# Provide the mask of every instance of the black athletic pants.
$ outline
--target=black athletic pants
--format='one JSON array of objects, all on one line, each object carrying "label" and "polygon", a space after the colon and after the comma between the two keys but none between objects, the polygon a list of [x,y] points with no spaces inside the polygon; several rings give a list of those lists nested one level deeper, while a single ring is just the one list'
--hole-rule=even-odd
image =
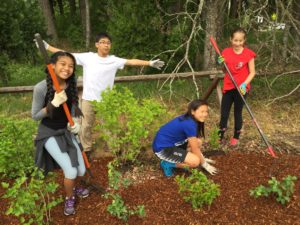
[{"label": "black athletic pants", "polygon": [[[237,89],[233,89],[233,90],[228,91],[224,94],[223,95],[221,105],[221,117],[219,126],[220,130],[219,134],[221,139],[224,137],[224,134],[227,128],[227,125],[230,112],[232,104],[234,103],[234,138],[239,139],[240,131],[242,127],[243,120],[242,119],[242,111],[244,104],[244,103]],[[247,94],[243,96],[246,98]]]}]

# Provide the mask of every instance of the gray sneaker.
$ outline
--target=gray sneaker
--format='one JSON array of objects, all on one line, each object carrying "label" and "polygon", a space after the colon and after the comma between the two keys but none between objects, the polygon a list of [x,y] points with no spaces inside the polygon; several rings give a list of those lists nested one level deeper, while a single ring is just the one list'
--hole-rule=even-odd
[{"label": "gray sneaker", "polygon": [[89,190],[85,188],[79,187],[75,187],[74,190],[74,192],[78,197],[83,198],[88,197],[89,195]]},{"label": "gray sneaker", "polygon": [[73,196],[69,198],[66,197],[65,202],[64,214],[67,216],[75,214],[75,207],[74,209],[75,201],[75,196]]}]

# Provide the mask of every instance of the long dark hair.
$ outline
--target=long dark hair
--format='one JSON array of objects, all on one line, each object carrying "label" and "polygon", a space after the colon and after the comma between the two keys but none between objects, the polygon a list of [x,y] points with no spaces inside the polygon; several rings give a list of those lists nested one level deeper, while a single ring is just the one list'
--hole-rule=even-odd
[{"label": "long dark hair", "polygon": [[[196,99],[189,103],[187,111],[183,116],[183,119],[188,119],[186,118],[190,117],[194,119],[195,119],[193,115],[192,116],[192,111],[193,111],[197,110],[200,106],[205,105],[209,106],[208,105],[207,101],[200,99]],[[197,127],[197,136],[200,137],[204,137],[205,139],[204,126],[204,122],[200,122],[195,120],[196,121],[198,126]]]},{"label": "long dark hair", "polygon": [[[66,82],[69,86],[70,87],[71,99],[72,104],[78,107],[78,95],[76,78],[75,73],[76,61],[74,57],[71,53],[60,51],[58,51],[51,56],[50,61],[51,64],[55,64],[58,60],[60,57],[65,56],[70,58],[73,60],[74,66],[73,74],[67,79],[66,78]],[[46,81],[47,83],[47,92],[46,97],[48,100],[48,102],[52,101],[52,98],[53,100],[55,90],[53,88],[53,82],[51,78],[50,74],[47,68],[46,69],[45,71],[47,75]]]}]

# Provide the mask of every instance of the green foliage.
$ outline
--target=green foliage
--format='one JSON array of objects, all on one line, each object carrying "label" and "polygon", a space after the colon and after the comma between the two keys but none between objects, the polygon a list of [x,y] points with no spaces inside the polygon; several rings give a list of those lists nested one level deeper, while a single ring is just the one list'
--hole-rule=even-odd
[{"label": "green foliage", "polygon": [[7,86],[19,86],[34,85],[40,81],[46,78],[46,75],[44,71],[45,67],[46,66],[41,66],[37,67],[30,64],[11,63],[6,66],[7,73],[10,74],[10,80],[9,85],[4,84]]},{"label": "green foliage", "polygon": [[270,195],[275,195],[276,199],[276,201],[282,204],[283,205],[290,201],[293,193],[295,184],[294,183],[297,179],[297,177],[295,176],[288,175],[288,176],[284,178],[281,182],[279,181],[274,177],[271,178],[268,182],[269,186],[265,187],[267,186],[260,185],[254,189],[250,190],[250,195],[255,197],[256,198],[260,197],[262,196],[267,197]]},{"label": "green foliage", "polygon": [[137,0],[127,1],[126,4],[120,4],[118,0],[109,0],[107,4],[108,14],[111,16],[107,23],[108,31],[113,36],[113,51],[125,58],[139,58],[144,57],[151,58],[153,53],[160,52],[163,46],[162,38],[163,36],[160,31],[160,17],[154,1],[141,1]]},{"label": "green foliage", "polygon": [[33,144],[33,136],[36,132],[36,124],[33,120],[29,119],[15,120],[10,118],[0,117],[0,174],[5,177],[14,178],[23,173],[29,173],[33,168],[34,163],[33,158],[34,147]]},{"label": "green foliage", "polygon": [[176,181],[179,186],[179,193],[181,193],[185,196],[183,197],[186,202],[190,202],[192,205],[193,209],[197,209],[202,208],[204,204],[211,205],[213,201],[216,197],[220,195],[220,190],[219,185],[216,184],[212,181],[208,180],[206,176],[201,172],[196,169],[191,169],[192,174],[186,178],[184,175],[180,176],[178,174],[175,178]]},{"label": "green foliage", "polygon": [[127,179],[123,179],[122,177],[122,173],[117,170],[116,169],[118,163],[116,162],[118,161],[115,161],[111,162],[107,165],[108,169],[108,175],[109,187],[113,189],[114,190],[119,190],[121,186],[126,188],[130,185],[130,181]]},{"label": "green foliage", "polygon": [[144,205],[138,205],[136,208],[132,209],[128,208],[125,204],[122,198],[119,194],[110,194],[109,196],[113,199],[111,204],[109,205],[108,205],[107,209],[110,214],[118,218],[118,219],[122,219],[123,221],[127,221],[129,217],[133,215],[137,215],[140,217],[144,217],[145,215]]},{"label": "green foliage", "polygon": [[34,35],[37,31],[43,34],[45,34],[44,20],[41,14],[40,8],[38,5],[38,1],[34,0],[26,0],[28,1],[20,0],[11,1],[8,0],[1,1],[0,14],[0,44],[1,48],[0,59],[0,81],[5,85],[7,85],[11,75],[7,70],[6,67],[10,64],[9,60],[28,61],[32,61],[34,56],[36,55],[36,49],[34,45],[33,40]]},{"label": "green foliage", "polygon": [[122,178],[122,174],[116,169],[118,165],[118,164],[117,160],[113,161],[108,164],[108,175],[110,191],[103,196],[107,199],[111,198],[112,200],[111,204],[107,206],[107,211],[112,215],[124,221],[127,221],[129,217],[133,215],[137,215],[140,217],[144,217],[145,215],[144,207],[143,205],[139,205],[133,208],[127,206],[122,198],[117,192],[119,189],[128,187],[130,183],[128,179],[124,179]]},{"label": "green foliage", "polygon": [[209,144],[212,149],[219,149],[220,145],[219,140],[220,139],[219,134],[219,128],[215,127],[212,129],[211,130],[209,136]]},{"label": "green foliage", "polygon": [[[59,15],[56,20],[57,29],[58,31],[58,35],[62,38],[67,38],[72,47],[82,48],[84,46],[85,40],[84,34],[80,19],[80,15],[78,15],[74,17],[74,15],[70,16]],[[65,25],[68,24],[68,26]]]},{"label": "green foliage", "polygon": [[19,218],[20,224],[50,224],[51,220],[50,210],[61,202],[62,202],[62,197],[54,198],[51,194],[55,193],[58,187],[58,184],[54,182],[54,178],[49,173],[47,181],[42,172],[36,168],[32,173],[29,179],[25,174],[24,174],[16,179],[11,187],[8,183],[2,182],[2,187],[8,190],[6,192],[2,197],[10,200],[9,206],[6,212],[6,215],[13,215]]},{"label": "green foliage", "polygon": [[25,59],[31,53],[35,51],[34,45],[32,40],[34,35],[37,31],[43,34],[45,33],[44,19],[43,18],[37,0],[26,0],[28,1],[20,0],[11,1],[9,0],[1,0],[0,17],[0,40],[1,52],[3,51],[7,53],[9,57],[13,59],[17,58],[21,58]]},{"label": "green foliage", "polygon": [[139,102],[127,88],[119,89],[113,88],[113,90],[107,90],[102,93],[102,100],[99,102],[95,102],[96,115],[101,121],[99,125],[97,125],[97,129],[100,129],[100,136],[106,141],[109,148],[112,152],[119,160],[120,163],[135,162],[142,146],[148,137],[149,131],[154,120],[165,112],[165,111],[159,103],[153,100],[145,99]]},{"label": "green foliage", "polygon": [[9,59],[8,55],[4,52],[1,52],[0,55],[0,72],[1,70],[0,77],[0,84],[2,83],[6,86],[7,86],[10,79],[10,75],[7,70],[7,66],[9,63]]}]

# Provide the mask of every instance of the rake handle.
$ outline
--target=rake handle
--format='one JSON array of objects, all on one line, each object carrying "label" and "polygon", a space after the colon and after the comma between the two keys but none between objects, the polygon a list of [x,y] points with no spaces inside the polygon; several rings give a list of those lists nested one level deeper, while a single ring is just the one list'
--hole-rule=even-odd
[{"label": "rake handle", "polygon": [[[252,119],[262,138],[266,145],[267,145],[269,154],[273,157],[276,158],[276,156],[272,148],[272,147],[267,140],[256,120],[252,112],[245,99],[241,93],[242,92],[238,91]],[[223,62],[224,66],[230,77],[234,85],[237,90],[239,89],[237,84],[233,77],[233,76],[230,71],[228,67],[225,62]],[[215,50],[218,54],[220,57],[221,55],[221,53],[213,37],[210,37],[210,40]]]}]

